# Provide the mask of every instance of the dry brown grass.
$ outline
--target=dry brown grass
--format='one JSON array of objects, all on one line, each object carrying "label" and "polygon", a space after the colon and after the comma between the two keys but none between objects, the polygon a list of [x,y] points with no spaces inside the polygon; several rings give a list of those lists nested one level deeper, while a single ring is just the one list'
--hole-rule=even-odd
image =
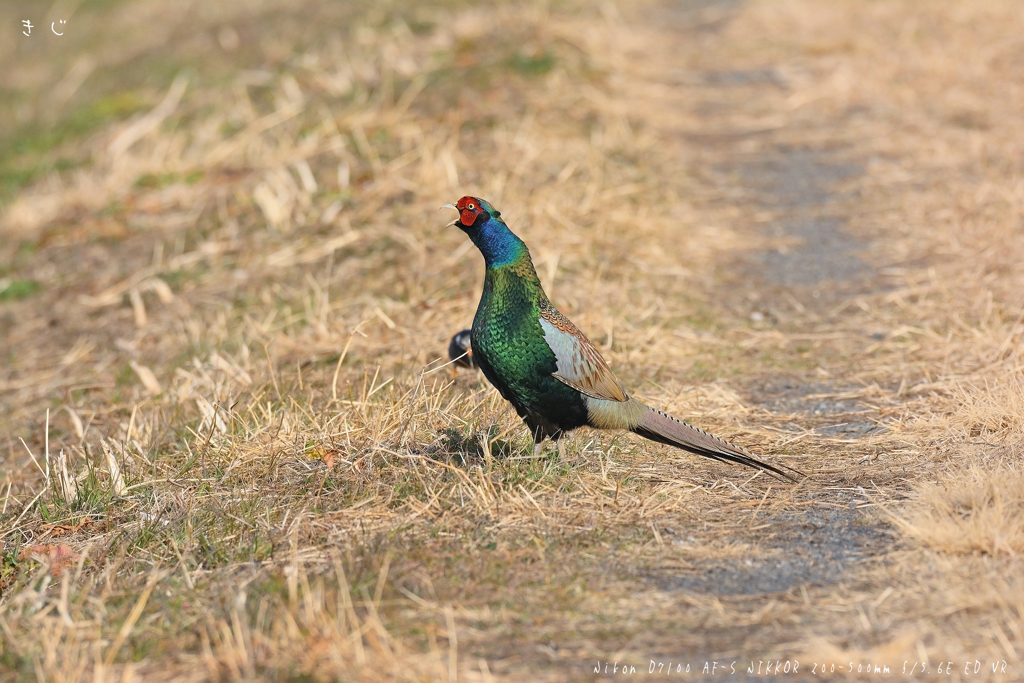
[{"label": "dry brown grass", "polygon": [[918,490],[918,499],[912,513],[899,521],[906,535],[923,546],[948,553],[960,554],[981,553],[992,555],[1015,554],[1024,549],[1024,502],[1021,498],[1023,489],[1020,470],[1005,466],[994,469],[990,467],[977,466],[963,471],[958,471],[955,478],[921,485]]},{"label": "dry brown grass", "polygon": [[[1024,187],[1020,15],[1014,3],[814,3],[793,1],[672,12],[661,6],[403,7],[352,11],[342,29],[310,40],[290,32],[281,5],[203,7],[188,38],[167,34],[158,49],[220,56],[222,72],[175,70],[160,87],[139,86],[143,112],[47,151],[82,161],[73,171],[51,171],[8,201],[0,224],[3,291],[17,283],[27,298],[1,300],[0,423],[8,438],[1,475],[0,663],[15,678],[88,679],[557,680],[588,675],[595,660],[623,660],[645,671],[649,660],[800,658],[809,662],[928,662],[985,662],[977,678],[1018,679],[1024,645],[1020,471]],[[526,430],[480,377],[439,367],[448,336],[469,324],[478,294],[480,259],[435,207],[469,192],[490,199],[529,244],[549,294],[596,341],[623,381],[644,399],[813,475],[791,487],[619,435],[577,433],[567,462],[531,458]],[[759,206],[740,165],[796,147],[863,168],[834,184],[847,231],[867,240],[862,257],[878,274],[869,286],[823,291],[773,288],[752,271],[751,252],[799,248],[799,240],[769,230],[797,208]],[[778,546],[817,511],[863,509],[859,524],[892,529],[834,581],[752,596],[671,588],[715,563],[769,562],[800,549]],[[759,401],[756,383],[779,376],[822,387],[816,400],[854,403],[886,428],[854,439],[826,429],[856,413],[820,417]],[[139,0],[112,31],[147,25],[174,10]],[[132,54],[81,49],[115,76]],[[36,105],[65,101],[75,60]],[[247,62],[234,54],[228,26],[241,33]]]}]

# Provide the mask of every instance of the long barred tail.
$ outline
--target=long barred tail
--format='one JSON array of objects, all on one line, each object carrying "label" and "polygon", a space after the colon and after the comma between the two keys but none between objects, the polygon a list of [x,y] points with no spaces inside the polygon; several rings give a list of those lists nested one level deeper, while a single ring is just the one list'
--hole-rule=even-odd
[{"label": "long barred tail", "polygon": [[[795,481],[793,476],[776,467],[758,460],[747,450],[703,431],[655,409],[645,406],[647,410],[642,414],[640,422],[630,430],[647,439],[679,448],[692,453],[724,462],[730,462],[764,470],[791,481]],[[791,471],[800,474],[798,470],[786,467]]]}]

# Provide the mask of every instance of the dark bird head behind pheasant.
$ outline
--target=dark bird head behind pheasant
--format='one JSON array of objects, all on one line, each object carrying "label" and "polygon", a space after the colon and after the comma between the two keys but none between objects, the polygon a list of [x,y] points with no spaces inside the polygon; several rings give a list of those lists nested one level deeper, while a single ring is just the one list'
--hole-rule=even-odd
[{"label": "dark bird head behind pheasant", "polygon": [[648,439],[673,446],[712,459],[755,467],[788,479],[792,477],[778,467],[761,462],[748,450],[723,440],[631,398],[605,361],[585,335],[550,302],[542,287],[526,244],[509,229],[499,213],[488,202],[469,195],[444,207],[457,209],[459,217],[450,223],[464,231],[484,257],[486,266],[483,290],[471,331],[472,358],[486,377],[513,406],[533,434],[536,452],[544,438],[555,439],[562,453],[562,437],[571,430],[585,426],[603,429],[626,429]]},{"label": "dark bird head behind pheasant", "polygon": [[471,329],[465,329],[455,334],[451,340],[448,349],[448,356],[453,365],[472,369],[477,367],[473,357],[471,342]]}]

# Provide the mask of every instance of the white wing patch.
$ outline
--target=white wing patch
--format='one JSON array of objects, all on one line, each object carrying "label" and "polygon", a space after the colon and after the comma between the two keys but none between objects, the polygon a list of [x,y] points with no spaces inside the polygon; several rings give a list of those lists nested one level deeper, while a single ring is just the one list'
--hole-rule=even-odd
[{"label": "white wing patch", "polygon": [[542,311],[546,314],[540,320],[546,342],[556,357],[557,371],[553,376],[565,384],[592,398],[608,401],[624,402],[628,400],[628,396],[613,374],[610,368],[596,349],[569,320],[556,311],[554,316],[550,311]]}]

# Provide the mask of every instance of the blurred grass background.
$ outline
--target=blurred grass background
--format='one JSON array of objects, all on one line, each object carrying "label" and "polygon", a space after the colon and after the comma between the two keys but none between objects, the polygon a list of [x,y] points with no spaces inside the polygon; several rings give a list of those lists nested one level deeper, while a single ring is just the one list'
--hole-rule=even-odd
[{"label": "blurred grass background", "polygon": [[[373,3],[321,3],[289,4],[272,2],[199,4],[188,2],[148,5],[122,1],[78,2],[73,0],[46,5],[33,2],[4,2],[3,98],[0,110],[3,126],[3,188],[5,199],[50,170],[70,170],[84,161],[69,148],[84,134],[150,107],[181,70],[189,71],[205,87],[215,87],[230,82],[236,70],[279,67],[304,47],[323,44],[354,18],[365,16]],[[368,20],[386,23],[389,17],[403,8],[378,5]],[[25,37],[21,20],[32,21],[31,36]],[[52,23],[64,36],[53,35]],[[406,7],[404,14],[415,13],[415,8]],[[69,22],[64,30],[59,23],[61,19]],[[433,8],[423,7],[428,16]]]}]

